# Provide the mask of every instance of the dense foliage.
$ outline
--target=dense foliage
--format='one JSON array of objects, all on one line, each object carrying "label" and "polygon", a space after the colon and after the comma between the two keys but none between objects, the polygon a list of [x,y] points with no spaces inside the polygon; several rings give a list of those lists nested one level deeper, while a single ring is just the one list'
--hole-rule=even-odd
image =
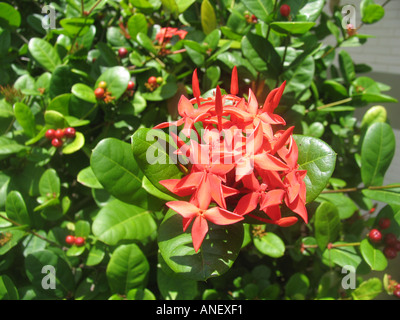
[{"label": "dense foliage", "polygon": [[[399,251],[400,221],[400,185],[383,186],[386,172],[394,156],[395,138],[382,103],[398,101],[385,93],[390,87],[365,75],[371,67],[353,61],[346,48],[364,45],[370,36],[362,34],[362,25],[377,23],[384,17],[385,8],[371,0],[362,0],[359,14],[363,24],[357,29],[348,24],[343,28],[343,17],[338,1],[308,0],[102,0],[16,1],[0,2],[0,257],[0,297],[4,299],[349,299],[374,299],[378,294],[400,295],[398,280],[387,274],[382,278],[371,276],[371,271],[385,271]],[[214,128],[218,133],[236,127],[240,128],[240,150],[253,142],[257,151],[239,158],[244,167],[253,158],[257,175],[238,174],[238,162],[229,167],[215,166],[213,170],[173,160],[182,151],[196,152],[208,141],[194,141],[192,134],[205,140]],[[369,106],[361,122],[354,117],[355,108]],[[382,209],[376,210],[377,202],[383,203]]]}]

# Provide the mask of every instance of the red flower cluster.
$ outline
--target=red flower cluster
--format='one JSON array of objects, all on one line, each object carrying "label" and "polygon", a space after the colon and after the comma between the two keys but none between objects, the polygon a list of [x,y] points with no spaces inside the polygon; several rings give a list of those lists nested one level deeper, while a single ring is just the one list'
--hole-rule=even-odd
[{"label": "red flower cluster", "polygon": [[159,44],[168,43],[171,39],[172,37],[177,36],[181,39],[184,39],[186,36],[188,32],[184,30],[180,30],[177,28],[165,27],[167,28],[161,28],[157,34],[156,35],[156,40],[157,40]]},{"label": "red flower cluster", "polygon": [[279,103],[285,87],[285,83],[270,92],[261,109],[253,92],[249,90],[248,101],[237,96],[239,91],[236,66],[232,73],[230,94],[222,94],[218,85],[213,97],[201,98],[196,69],[193,75],[193,92],[194,98],[190,100],[183,95],[179,101],[178,110],[181,118],[174,122],[167,122],[156,125],[155,129],[184,126],[181,132],[189,140],[185,143],[178,134],[170,133],[178,147],[176,153],[188,159],[188,174],[181,179],[172,179],[160,181],[163,186],[180,197],[190,196],[190,201],[167,201],[167,206],[183,216],[183,228],[185,232],[193,220],[191,232],[195,251],[198,251],[208,231],[208,222],[220,225],[230,225],[243,220],[246,215],[267,223],[283,226],[293,225],[298,220],[296,216],[282,216],[281,208],[285,205],[299,216],[307,223],[305,175],[306,171],[297,169],[298,149],[292,134],[294,127],[274,132],[273,125],[286,125],[285,120],[273,112]]}]

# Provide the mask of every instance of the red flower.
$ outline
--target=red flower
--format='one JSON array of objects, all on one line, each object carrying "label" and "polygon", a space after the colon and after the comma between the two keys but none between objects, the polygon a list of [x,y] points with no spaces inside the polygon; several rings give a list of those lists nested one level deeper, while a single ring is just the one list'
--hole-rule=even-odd
[{"label": "red flower", "polygon": [[180,197],[190,197],[190,201],[172,201],[167,203],[168,207],[180,214],[183,218],[184,232],[193,221],[191,232],[195,251],[199,250],[202,242],[208,231],[208,223],[227,225],[242,221],[246,215],[266,223],[287,227],[297,222],[297,216],[282,216],[281,208],[286,207],[299,216],[307,223],[305,171],[299,170],[297,146],[292,134],[294,127],[290,127],[284,130],[274,130],[274,125],[285,126],[285,120],[274,112],[280,102],[285,86],[285,82],[278,88],[271,90],[261,108],[256,97],[249,89],[248,100],[238,97],[239,89],[238,76],[236,66],[232,72],[230,93],[223,95],[218,85],[213,96],[202,98],[196,69],[193,74],[192,81],[194,99],[189,99],[182,96],[177,107],[180,117],[177,121],[161,123],[154,128],[182,127],[181,132],[188,138],[186,143],[174,132],[170,132],[178,148],[175,152],[186,159],[187,174],[183,178],[164,180],[159,182],[170,191]]},{"label": "red flower", "polygon": [[164,43],[168,43],[174,36],[178,36],[180,39],[184,39],[186,36],[188,32],[184,30],[180,30],[177,28],[165,27],[167,28],[161,28],[157,34],[156,35],[156,39],[160,45]]}]

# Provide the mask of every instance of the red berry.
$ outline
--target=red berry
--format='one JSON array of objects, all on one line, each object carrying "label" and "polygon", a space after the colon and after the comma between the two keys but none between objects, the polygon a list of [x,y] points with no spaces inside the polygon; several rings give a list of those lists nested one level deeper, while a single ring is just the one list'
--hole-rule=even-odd
[{"label": "red berry", "polygon": [[45,137],[50,140],[52,140],[55,136],[55,130],[53,129],[48,129],[45,134]]},{"label": "red berry", "polygon": [[85,239],[82,237],[77,237],[75,240],[75,245],[79,247],[79,246],[83,246],[85,242]]},{"label": "red berry", "polygon": [[397,254],[397,251],[392,247],[388,246],[383,249],[383,252],[387,259],[392,259],[396,258]]},{"label": "red berry", "polygon": [[64,129],[64,133],[67,138],[74,138],[76,134],[76,133],[75,129],[71,127],[68,127]]},{"label": "red berry", "polygon": [[57,138],[54,138],[51,143],[52,143],[53,146],[57,148],[61,147],[63,144],[62,140]]},{"label": "red berry", "polygon": [[400,298],[400,289],[396,290],[392,293],[397,297]]},{"label": "red berry", "polygon": [[97,88],[95,89],[94,93],[96,97],[96,98],[100,99],[104,97],[105,92],[104,89],[99,87],[100,88]]},{"label": "red berry", "polygon": [[72,235],[68,235],[67,237],[66,235],[65,242],[70,245],[74,244],[75,240],[75,237]]},{"label": "red berry", "polygon": [[289,16],[291,9],[289,5],[285,4],[280,7],[280,12],[282,16],[287,17]]},{"label": "red berry", "polygon": [[400,242],[398,239],[395,244],[394,243],[393,247],[398,253],[400,250]]},{"label": "red berry", "polygon": [[148,82],[149,84],[156,85],[157,83],[157,78],[155,76],[151,76],[150,78],[149,76]]},{"label": "red berry", "polygon": [[392,233],[387,233],[389,234],[386,234],[384,238],[385,244],[387,244],[389,246],[393,246],[395,245],[397,241],[397,237]]},{"label": "red berry", "polygon": [[55,131],[54,138],[61,139],[64,137],[64,130],[62,129],[58,129]]},{"label": "red berry", "polygon": [[390,227],[391,221],[389,218],[381,218],[379,221],[379,227],[382,229],[386,229]]},{"label": "red berry", "polygon": [[118,54],[120,58],[124,58],[128,53],[127,49],[123,47],[118,50]]},{"label": "red berry", "polygon": [[127,90],[133,90],[135,85],[133,81],[129,81],[128,83]]},{"label": "red berry", "polygon": [[397,283],[394,288],[394,290],[400,290],[400,283]]},{"label": "red berry", "polygon": [[382,235],[380,231],[376,229],[372,229],[369,234],[369,236],[370,240],[376,243],[380,242],[382,238]]}]

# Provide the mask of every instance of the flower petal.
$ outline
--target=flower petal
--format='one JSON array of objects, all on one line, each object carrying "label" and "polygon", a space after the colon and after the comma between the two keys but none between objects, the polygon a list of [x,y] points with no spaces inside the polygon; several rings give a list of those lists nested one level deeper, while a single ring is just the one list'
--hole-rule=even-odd
[{"label": "flower petal", "polygon": [[234,212],[242,216],[256,209],[259,202],[259,197],[260,197],[259,193],[256,192],[252,192],[245,195],[239,200],[235,209]]},{"label": "flower petal", "polygon": [[192,239],[193,244],[195,252],[198,252],[205,237],[208,231],[208,224],[205,218],[201,216],[198,216],[194,221],[191,231]]},{"label": "flower petal", "polygon": [[221,208],[217,207],[213,207],[203,213],[204,218],[213,223],[219,225],[228,225],[233,224],[240,221],[244,219],[243,217],[237,214]]},{"label": "flower petal", "polygon": [[238,83],[238,79],[237,68],[238,67],[234,66],[232,71],[231,80],[230,93],[233,95],[237,95],[239,91]]}]

